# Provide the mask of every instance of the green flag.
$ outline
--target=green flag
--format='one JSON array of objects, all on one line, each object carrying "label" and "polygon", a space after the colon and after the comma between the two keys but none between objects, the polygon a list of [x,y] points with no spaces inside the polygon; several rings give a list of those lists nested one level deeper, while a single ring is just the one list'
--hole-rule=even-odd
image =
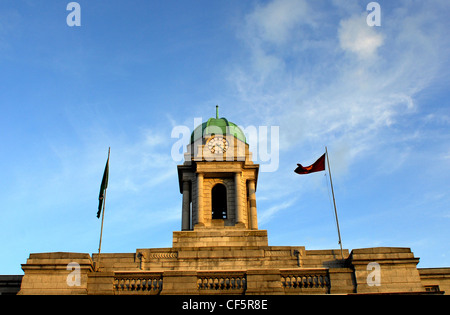
[{"label": "green flag", "polygon": [[100,218],[100,215],[102,210],[104,198],[106,197],[106,190],[108,185],[109,169],[109,150],[108,155],[108,157],[105,168],[101,184],[99,196],[99,203],[98,207],[97,218]]}]

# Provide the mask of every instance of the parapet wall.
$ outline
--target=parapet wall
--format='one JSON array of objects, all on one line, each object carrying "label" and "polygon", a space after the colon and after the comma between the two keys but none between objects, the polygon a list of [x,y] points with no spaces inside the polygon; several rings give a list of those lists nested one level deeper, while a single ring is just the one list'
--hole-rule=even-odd
[{"label": "parapet wall", "polygon": [[22,281],[20,294],[195,294],[401,294],[443,294],[450,278],[450,268],[417,270],[416,266],[419,260],[414,255],[409,248],[396,248],[388,247],[355,249],[350,254],[345,249],[343,261],[339,250],[307,250],[303,247],[277,246],[217,246],[197,248],[191,247],[139,249],[135,253],[101,254],[100,259],[100,268],[96,269],[97,255],[77,253],[53,253],[31,254],[26,264],[21,265],[25,273]]}]

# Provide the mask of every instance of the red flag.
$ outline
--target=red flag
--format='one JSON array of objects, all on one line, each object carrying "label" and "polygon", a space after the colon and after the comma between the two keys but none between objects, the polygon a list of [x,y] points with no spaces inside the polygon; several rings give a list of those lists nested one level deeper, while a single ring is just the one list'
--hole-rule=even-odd
[{"label": "red flag", "polygon": [[327,154],[323,154],[318,160],[311,165],[306,167],[304,167],[300,164],[296,164],[299,166],[294,170],[295,173],[300,174],[309,174],[315,172],[324,171],[325,169],[325,155]]}]

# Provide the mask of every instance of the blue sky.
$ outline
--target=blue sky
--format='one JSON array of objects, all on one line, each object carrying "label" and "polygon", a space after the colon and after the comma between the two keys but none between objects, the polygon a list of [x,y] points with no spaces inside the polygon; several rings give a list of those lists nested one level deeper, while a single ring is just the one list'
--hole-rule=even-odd
[{"label": "blue sky", "polygon": [[[81,27],[69,27],[66,23],[68,1],[2,0],[0,4],[0,256],[0,274],[22,274],[20,264],[25,263],[29,253],[62,251],[94,253],[98,250],[100,222],[96,217],[98,192],[109,146],[111,150],[110,174],[102,248],[102,252],[135,252],[136,248],[171,247],[172,231],[181,229],[181,196],[178,189],[176,164],[170,152],[177,139],[170,136],[177,125],[194,129],[194,118],[207,119],[214,116],[216,103],[220,106],[220,114],[240,126],[279,126],[279,162],[275,171],[260,173],[257,194],[259,229],[268,229],[269,245],[299,245],[311,249],[339,248],[327,179],[324,172],[301,176],[293,172],[297,163],[312,164],[328,146],[343,244],[348,249],[383,246],[411,247],[422,267],[450,266],[450,88],[450,37],[450,3],[446,0],[418,1],[378,1],[381,9],[381,26],[369,27],[366,22],[368,1],[316,1],[294,0],[250,1],[207,1],[81,0]],[[265,165],[268,161],[260,160],[257,142],[251,150],[256,151],[255,162]]]}]

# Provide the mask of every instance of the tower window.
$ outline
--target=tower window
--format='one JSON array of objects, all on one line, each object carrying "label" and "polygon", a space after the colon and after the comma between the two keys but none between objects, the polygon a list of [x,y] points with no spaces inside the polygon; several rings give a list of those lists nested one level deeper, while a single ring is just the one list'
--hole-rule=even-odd
[{"label": "tower window", "polygon": [[222,184],[218,184],[213,187],[212,192],[212,219],[226,219],[227,217],[227,196],[226,187]]}]

